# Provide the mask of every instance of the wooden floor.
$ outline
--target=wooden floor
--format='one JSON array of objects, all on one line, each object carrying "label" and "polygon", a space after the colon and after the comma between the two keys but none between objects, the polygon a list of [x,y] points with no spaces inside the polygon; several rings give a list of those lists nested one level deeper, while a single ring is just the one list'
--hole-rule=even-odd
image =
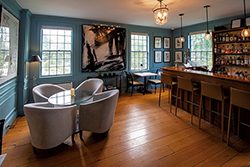
[{"label": "wooden floor", "polygon": [[139,166],[143,167],[172,166],[209,166],[213,167],[220,166],[250,166],[250,148],[248,143],[236,138],[232,138],[233,146],[229,148],[225,143],[220,140],[220,133],[219,129],[203,121],[201,131],[197,126],[197,118],[194,119],[194,125],[190,125],[190,114],[179,110],[177,118],[168,111],[167,94],[165,92],[162,101],[162,107],[158,107],[158,93],[145,95],[139,94],[134,94],[133,96],[125,95],[120,96],[116,113],[114,124],[107,137],[96,135],[87,132],[83,133],[87,144],[85,146],[76,135],[76,143],[72,144],[70,138],[64,143],[67,143],[47,152],[40,152],[36,156],[32,149],[28,127],[25,117],[18,118],[15,124],[4,137],[3,144],[3,153],[8,153],[3,165],[5,167],[13,167],[17,166],[28,167],[64,167],[101,166],[105,167],[118,166],[130,167]]}]

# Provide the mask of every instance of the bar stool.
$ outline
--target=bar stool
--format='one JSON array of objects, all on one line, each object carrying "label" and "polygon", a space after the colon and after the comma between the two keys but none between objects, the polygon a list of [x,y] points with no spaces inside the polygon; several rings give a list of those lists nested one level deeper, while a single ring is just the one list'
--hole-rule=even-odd
[{"label": "bar stool", "polygon": [[193,123],[193,108],[195,103],[194,102],[194,93],[200,89],[194,86],[192,81],[190,81],[192,80],[188,78],[184,78],[179,76],[177,78],[177,95],[176,102],[175,115],[177,115],[177,109],[178,99],[180,99],[180,103],[182,100],[181,94],[179,98],[179,93],[181,93],[182,90],[184,90],[188,92],[191,92],[191,97],[192,95],[191,101],[186,100],[188,101],[185,102],[191,104],[191,123]]},{"label": "bar stool", "polygon": [[229,146],[230,132],[230,128],[231,118],[233,107],[233,106],[237,106],[238,108],[238,123],[237,130],[239,135],[240,116],[240,108],[244,108],[245,109],[250,110],[250,92],[241,90],[234,88],[230,88],[230,100],[229,117],[228,123],[227,136],[227,143]]},{"label": "bar stool", "polygon": [[[224,137],[224,105],[226,97],[224,95],[222,86],[218,84],[214,84],[202,81],[201,82],[201,95],[200,100],[199,117],[199,128],[201,128],[201,115],[203,103],[203,97],[207,97],[221,102],[221,138],[223,141]],[[211,112],[213,111],[209,111],[209,121],[211,124]]]},{"label": "bar stool", "polygon": [[172,91],[173,87],[177,85],[177,83],[173,81],[172,77],[166,74],[162,73],[161,74],[161,78],[160,91],[159,96],[159,100],[158,102],[160,107],[161,100],[161,96],[162,86],[165,87],[163,86],[168,86],[169,88],[169,99],[170,111],[171,113],[172,105],[172,97],[176,97],[176,96],[172,94]]}]

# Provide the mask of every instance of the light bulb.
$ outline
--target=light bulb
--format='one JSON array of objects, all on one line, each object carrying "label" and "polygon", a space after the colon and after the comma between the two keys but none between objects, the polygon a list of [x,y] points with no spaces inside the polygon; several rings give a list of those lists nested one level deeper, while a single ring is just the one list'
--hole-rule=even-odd
[{"label": "light bulb", "polygon": [[182,36],[181,35],[180,40],[181,42],[185,42],[185,38]]},{"label": "light bulb", "polygon": [[246,37],[250,37],[250,29],[246,27],[241,31],[241,36],[245,38]]},{"label": "light bulb", "polygon": [[207,31],[205,35],[205,39],[208,40],[212,39],[211,38],[211,36],[210,32]]}]

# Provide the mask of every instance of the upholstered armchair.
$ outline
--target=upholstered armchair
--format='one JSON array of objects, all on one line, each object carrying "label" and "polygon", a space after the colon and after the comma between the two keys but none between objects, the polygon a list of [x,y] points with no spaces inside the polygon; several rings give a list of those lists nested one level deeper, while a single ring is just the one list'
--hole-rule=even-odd
[{"label": "upholstered armchair", "polygon": [[103,88],[103,80],[96,78],[90,78],[92,79],[88,79],[84,81],[78,86],[77,85],[76,92],[78,91],[82,91],[82,90],[91,92],[91,94],[93,94],[97,93],[102,92]]},{"label": "upholstered armchair", "polygon": [[88,131],[96,133],[104,133],[108,132],[111,127],[113,123],[115,113],[118,99],[119,95],[119,90],[115,89],[116,90],[112,90],[95,94],[93,97],[93,101],[86,103],[80,104],[79,117],[79,124],[80,136],[81,140],[83,140],[82,135],[82,131]]},{"label": "upholstered armchair", "polygon": [[48,98],[54,94],[59,92],[62,91],[67,90],[57,85],[51,84],[42,84],[40,85],[36,85],[38,86],[34,87],[32,93],[33,91],[33,96],[34,102],[48,102]]},{"label": "upholstered armchair", "polygon": [[54,106],[46,102],[40,103],[32,103],[24,105],[24,111],[28,124],[31,137],[31,141],[33,148],[44,149],[49,149],[57,146],[61,144],[70,136],[75,132],[76,113],[77,109],[75,105],[73,106],[64,106],[62,107]]}]

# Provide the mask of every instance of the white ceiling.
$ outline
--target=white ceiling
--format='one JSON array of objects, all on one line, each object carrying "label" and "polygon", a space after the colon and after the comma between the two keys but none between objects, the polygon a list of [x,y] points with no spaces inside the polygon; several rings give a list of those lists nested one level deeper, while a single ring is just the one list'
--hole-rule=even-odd
[{"label": "white ceiling", "polygon": [[[203,6],[208,4],[212,6],[209,9],[209,20],[214,20],[227,17],[239,15],[243,14],[243,0],[164,0],[163,2],[169,5],[169,19],[168,23],[162,26],[156,25],[153,18],[152,9],[158,2],[157,0],[16,0],[22,8],[28,9],[34,14],[50,15],[59,16],[78,18],[96,20],[107,22],[121,23],[154,27],[172,28],[180,27],[180,19],[178,15],[181,13],[184,13],[183,20],[183,26],[190,25],[203,22],[205,21],[205,10]],[[250,12],[250,0],[246,0],[247,12]]]}]

